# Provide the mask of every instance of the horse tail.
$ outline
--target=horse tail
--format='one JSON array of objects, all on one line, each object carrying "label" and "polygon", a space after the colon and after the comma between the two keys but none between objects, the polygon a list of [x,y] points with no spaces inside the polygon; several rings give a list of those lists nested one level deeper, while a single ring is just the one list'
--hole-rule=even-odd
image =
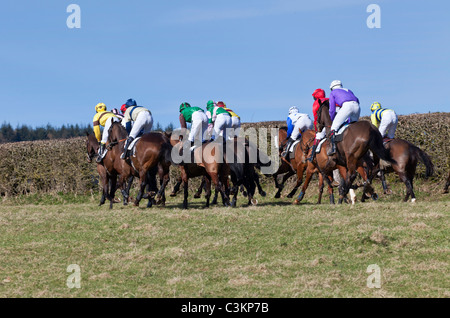
[{"label": "horse tail", "polygon": [[416,153],[419,157],[421,161],[422,161],[426,168],[426,173],[425,177],[427,178],[433,175],[434,171],[434,166],[429,155],[419,148],[415,146],[412,145],[412,149],[414,149]]},{"label": "horse tail", "polygon": [[378,130],[379,129],[371,129],[370,132],[370,136],[369,147],[372,152],[381,159],[388,162],[395,165],[396,161],[391,157],[389,150],[384,147],[383,140],[381,135]]}]

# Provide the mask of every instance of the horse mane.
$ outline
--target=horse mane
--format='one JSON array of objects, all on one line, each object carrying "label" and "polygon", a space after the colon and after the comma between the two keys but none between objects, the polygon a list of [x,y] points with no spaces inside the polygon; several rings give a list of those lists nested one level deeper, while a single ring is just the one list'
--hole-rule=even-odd
[{"label": "horse mane", "polygon": [[283,130],[287,131],[288,128],[285,126],[283,126],[278,129]]},{"label": "horse mane", "polygon": [[[122,125],[120,122],[113,122],[108,132],[109,134],[108,138],[109,142],[118,142],[117,136],[115,140],[112,138],[112,132],[115,126],[118,126],[119,132],[120,133],[124,135],[125,138],[126,136],[127,138],[128,134],[126,130]],[[123,137],[118,137],[121,138]]]},{"label": "horse mane", "polygon": [[325,100],[324,102],[321,102],[319,98],[318,100],[320,106],[317,112],[317,116],[318,130],[320,131],[323,126],[325,126],[326,125],[322,123],[322,112],[326,107],[328,110],[329,113],[329,100]]}]

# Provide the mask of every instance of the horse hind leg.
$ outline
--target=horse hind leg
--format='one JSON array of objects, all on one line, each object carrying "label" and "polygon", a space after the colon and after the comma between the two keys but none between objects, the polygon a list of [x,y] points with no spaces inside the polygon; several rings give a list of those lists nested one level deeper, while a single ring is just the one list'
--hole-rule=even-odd
[{"label": "horse hind leg", "polygon": [[197,199],[201,197],[202,192],[204,189],[206,185],[206,182],[205,177],[203,177],[201,183],[201,184],[198,189],[196,193],[194,194],[194,198]]}]

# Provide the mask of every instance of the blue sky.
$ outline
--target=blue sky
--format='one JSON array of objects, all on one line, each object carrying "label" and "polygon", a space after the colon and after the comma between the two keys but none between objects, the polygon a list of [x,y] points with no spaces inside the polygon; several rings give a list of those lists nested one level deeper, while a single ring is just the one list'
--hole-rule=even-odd
[{"label": "blue sky", "polygon": [[[291,0],[167,1],[39,0],[2,2],[0,14],[0,93],[3,109],[0,121],[33,126],[91,123],[95,104],[103,101],[109,108],[118,107],[131,97],[151,110],[155,120],[164,126],[172,122],[178,126],[178,107],[184,101],[205,108],[208,99],[222,100],[240,115],[243,122],[273,120],[285,120],[289,107],[295,105],[310,115],[313,101],[311,94],[317,88],[328,90],[331,80],[339,79],[360,98],[363,115],[368,115],[370,103],[378,101],[402,114],[449,111],[450,105],[446,96],[450,79],[450,5],[448,1],[426,1],[378,0],[367,1],[341,0],[295,1]],[[367,16],[366,8],[371,2],[381,6],[381,29],[369,29],[366,24]],[[66,7],[73,2],[81,7],[81,29],[68,29]]]}]

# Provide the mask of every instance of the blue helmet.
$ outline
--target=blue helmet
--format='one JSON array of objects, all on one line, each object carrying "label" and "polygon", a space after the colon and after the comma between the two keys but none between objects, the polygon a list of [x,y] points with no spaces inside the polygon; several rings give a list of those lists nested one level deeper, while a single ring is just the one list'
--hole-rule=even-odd
[{"label": "blue helmet", "polygon": [[135,100],[133,99],[128,99],[126,103],[126,107],[135,106],[137,106],[137,104]]}]

